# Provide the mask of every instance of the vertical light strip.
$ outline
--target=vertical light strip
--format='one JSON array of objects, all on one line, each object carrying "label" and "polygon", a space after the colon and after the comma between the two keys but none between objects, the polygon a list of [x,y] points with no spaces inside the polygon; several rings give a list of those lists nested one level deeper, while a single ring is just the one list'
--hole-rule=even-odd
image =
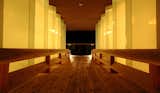
[{"label": "vertical light strip", "polygon": [[[35,33],[35,0],[29,0],[29,21],[28,30],[29,28],[28,33],[28,48],[34,48],[34,43],[35,37],[34,39]],[[28,60],[28,64],[30,65],[34,64],[34,60],[33,59],[29,59],[31,60]]]},{"label": "vertical light strip", "polygon": [[35,0],[29,0],[29,25],[28,38],[28,48],[34,48],[34,43],[35,37],[34,39],[35,33]]},{"label": "vertical light strip", "polygon": [[[48,10],[49,6],[48,8],[49,4],[49,1],[48,0],[44,0],[44,48],[48,48]],[[53,21],[53,20],[52,19],[52,21]]]},{"label": "vertical light strip", "polygon": [[98,24],[97,22],[95,29],[95,36],[96,40],[95,41],[96,47],[94,48],[98,49]]},{"label": "vertical light strip", "polygon": [[58,42],[57,40],[58,45],[57,43],[58,46],[57,47],[59,50],[61,47],[61,16],[58,14],[56,14],[57,18],[57,28],[58,34],[57,38]]},{"label": "vertical light strip", "polygon": [[60,49],[62,49],[63,45],[62,43],[63,39],[62,34],[63,36],[63,21],[64,20],[60,19]]},{"label": "vertical light strip", "polygon": [[64,24],[64,34],[65,32],[64,37],[64,47],[66,50],[66,33],[67,27],[66,29],[66,24]]},{"label": "vertical light strip", "polygon": [[0,48],[4,47],[3,46],[3,13],[4,5],[2,4],[4,4],[3,1],[4,0],[0,0]]},{"label": "vertical light strip", "polygon": [[[125,7],[126,11],[126,44],[127,42],[126,47],[128,49],[132,49],[132,0],[126,0],[126,9]],[[133,65],[133,62],[130,60],[126,60],[126,65],[131,66]]]},{"label": "vertical light strip", "polygon": [[127,39],[126,44],[127,42],[126,47],[127,49],[131,49],[132,47],[132,0],[126,0],[126,6],[125,4],[126,8],[125,7],[126,11],[126,41]]},{"label": "vertical light strip", "polygon": [[113,48],[116,49],[117,47],[117,30],[116,32],[117,26],[117,21],[115,20],[117,20],[116,16],[117,16],[116,12],[117,10],[116,6],[117,8],[116,4],[116,0],[112,0],[113,14]]}]

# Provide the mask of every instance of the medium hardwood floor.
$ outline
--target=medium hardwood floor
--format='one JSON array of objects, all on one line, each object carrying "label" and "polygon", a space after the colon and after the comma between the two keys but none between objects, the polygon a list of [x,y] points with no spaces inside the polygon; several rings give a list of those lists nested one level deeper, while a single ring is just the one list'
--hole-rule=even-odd
[{"label": "medium hardwood floor", "polygon": [[13,90],[12,90],[8,93],[146,93],[145,91],[131,82],[128,81],[119,76],[118,74],[114,73],[110,73],[104,68],[100,66],[102,65],[95,64],[90,62],[89,57],[85,56],[73,56],[71,60],[71,63],[62,64],[62,65],[55,66],[53,72],[49,73],[50,74],[44,73],[42,73],[33,78],[32,80],[26,81],[26,83],[20,86],[19,86]]}]

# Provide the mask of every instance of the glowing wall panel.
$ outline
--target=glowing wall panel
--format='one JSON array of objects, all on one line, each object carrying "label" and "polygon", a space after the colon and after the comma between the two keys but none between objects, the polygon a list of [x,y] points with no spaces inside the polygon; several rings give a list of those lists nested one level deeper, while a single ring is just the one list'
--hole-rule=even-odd
[{"label": "glowing wall panel", "polygon": [[[156,36],[156,0],[132,0],[132,48],[137,49],[137,48],[140,49],[153,49],[157,48],[156,45],[157,47],[156,41],[157,43]],[[133,66],[134,67],[138,69],[142,70],[146,72],[149,72],[149,65],[144,63],[139,63],[134,61],[132,64]]]},{"label": "glowing wall panel", "polygon": [[106,20],[106,15],[104,13],[101,17],[101,22],[100,20],[101,24],[100,22],[101,26],[100,24],[101,28],[100,35],[101,45],[101,49],[105,49],[107,47],[105,45],[106,41],[105,43],[105,38],[104,33],[106,29],[106,22],[105,18]]},{"label": "glowing wall panel", "polygon": [[96,48],[99,49],[109,49],[113,48],[113,20],[112,13],[113,15],[112,10],[112,9],[107,7],[106,12],[106,13],[102,15],[100,20],[99,21],[96,25]]},{"label": "glowing wall panel", "polygon": [[126,2],[125,1],[127,0],[113,0],[114,4],[113,2],[113,7],[114,11],[113,14],[115,18],[114,19],[115,26],[114,31],[116,34],[116,36],[114,36],[116,39],[115,43],[116,41],[116,48],[119,49],[125,49],[126,47],[126,9],[125,11],[126,6]]},{"label": "glowing wall panel", "polygon": [[[61,48],[65,48],[65,36],[66,26],[60,17],[60,15],[57,16],[55,7],[53,7],[50,10],[48,0],[1,0],[0,3],[0,9],[5,11],[0,11],[0,31],[1,29],[0,36],[0,47],[7,48],[27,48],[44,49],[48,48],[52,49]],[[10,71],[11,72],[28,66],[39,63],[44,61],[44,57],[40,58],[37,58],[33,60],[20,61],[10,64],[9,72]],[[55,31],[52,30],[55,29]]]},{"label": "glowing wall panel", "polygon": [[108,49],[112,49],[113,47],[113,13],[112,8],[113,7],[109,6],[107,8],[106,6],[105,15],[106,17],[105,18],[106,24],[105,22],[106,26],[104,32],[105,42],[104,40],[105,46],[105,48]]},{"label": "glowing wall panel", "polygon": [[[34,48],[41,49],[47,48],[45,44],[46,44],[47,40],[46,42],[46,38],[49,36],[45,33],[49,30],[45,28],[48,27],[48,22],[47,24],[48,20],[48,13],[45,11],[48,11],[48,1],[44,0],[35,0],[35,29],[34,34],[35,32],[34,41]],[[44,57],[40,57],[42,58],[36,58],[35,61],[36,64],[40,62],[43,62],[44,61]]]},{"label": "glowing wall panel", "polygon": [[[3,16],[4,14],[3,21],[3,39],[3,48],[28,48],[28,33],[29,25],[28,27],[29,21],[29,0],[4,0],[4,9]],[[10,64],[9,70],[10,72],[28,66],[28,61],[24,61],[22,62],[18,62]]]},{"label": "glowing wall panel", "polygon": [[48,11],[48,48],[51,49],[56,48],[55,44],[56,42],[55,43],[56,39],[55,36],[57,32],[56,33],[55,26],[55,22],[56,8],[53,6],[49,6]]},{"label": "glowing wall panel", "polygon": [[[156,0],[112,0],[112,7],[107,7],[105,12],[106,13],[102,15],[100,20],[99,21],[96,26],[96,48],[105,49],[112,49],[110,48],[119,49],[144,49],[149,48],[153,49],[156,48],[157,44],[155,43],[157,42],[156,37]],[[143,71],[148,72],[149,70],[148,64],[138,62],[124,59],[120,58],[116,58],[116,61],[121,63],[135,68]]]},{"label": "glowing wall panel", "polygon": [[132,10],[132,38],[133,36],[132,42],[133,48],[144,48],[142,49],[147,48],[156,48],[157,44],[156,46],[156,0],[132,0],[132,7],[133,5]]},{"label": "glowing wall panel", "polygon": [[[114,30],[113,32],[115,33],[113,37],[114,39],[115,44],[114,42],[114,48],[117,49],[126,49],[126,3],[125,1],[127,0],[113,0],[113,13],[114,19],[113,17],[114,21],[113,19],[114,23]],[[116,61],[122,63],[122,64],[126,64],[126,60],[121,58],[116,58]]]},{"label": "glowing wall panel", "polygon": [[100,40],[100,23],[99,21],[96,25],[96,49],[100,49],[100,45],[101,41]]},{"label": "glowing wall panel", "polygon": [[60,22],[62,22],[61,27],[61,49],[66,49],[66,25],[65,25],[63,20]]},{"label": "glowing wall panel", "polygon": [[0,0],[0,48],[2,48],[3,44],[3,4],[4,6],[3,0]]},{"label": "glowing wall panel", "polygon": [[[66,25],[65,25],[63,20],[62,20],[60,15],[56,13],[56,7],[52,6],[49,6],[48,11],[48,48],[53,49],[53,48],[56,49],[65,49],[66,47],[66,38],[65,40],[66,34],[65,34],[66,32]],[[54,55],[54,56],[51,57],[53,58],[57,56],[58,55]]]},{"label": "glowing wall panel", "polygon": [[29,1],[27,0],[13,0],[15,1],[8,0],[4,0],[4,27],[3,38],[4,42],[3,43],[3,47],[8,48],[27,48],[28,46],[28,31],[29,15],[28,17],[29,13]]},{"label": "glowing wall panel", "polygon": [[[46,30],[48,30],[46,26],[47,25],[47,21],[46,10],[48,6],[48,1],[44,0],[13,0],[15,1],[9,0],[4,0],[4,10],[3,14],[4,16],[3,21],[4,19],[3,25],[4,23],[3,35],[3,39],[0,40],[3,40],[3,47],[6,48],[45,48],[46,46],[46,40],[47,35],[46,34]],[[13,71],[26,67],[33,64],[33,60],[25,61],[21,62],[17,62],[10,64],[10,72]],[[41,62],[44,60],[39,60],[36,62]]]},{"label": "glowing wall panel", "polygon": [[[132,49],[130,48],[137,49],[156,48],[156,8],[156,0],[113,0],[113,9],[114,15],[113,13],[114,21],[114,40],[115,48],[127,48]],[[130,66],[143,71],[148,72],[149,70],[148,64],[127,60],[124,64],[126,64]]]}]

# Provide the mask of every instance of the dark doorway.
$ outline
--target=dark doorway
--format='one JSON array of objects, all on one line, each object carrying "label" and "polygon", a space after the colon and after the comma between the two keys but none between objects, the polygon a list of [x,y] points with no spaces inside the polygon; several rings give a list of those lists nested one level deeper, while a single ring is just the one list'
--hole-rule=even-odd
[{"label": "dark doorway", "polygon": [[66,37],[67,43],[66,45],[67,49],[70,49],[72,54],[75,55],[87,55],[91,54],[91,50],[95,48],[95,31],[67,31],[67,35]]}]

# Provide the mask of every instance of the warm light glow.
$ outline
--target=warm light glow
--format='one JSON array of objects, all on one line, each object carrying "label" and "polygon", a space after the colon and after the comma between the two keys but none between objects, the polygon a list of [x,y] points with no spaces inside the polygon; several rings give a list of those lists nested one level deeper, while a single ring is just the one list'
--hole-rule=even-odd
[{"label": "warm light glow", "polygon": [[50,29],[49,31],[54,33],[57,34],[59,33],[54,29]]},{"label": "warm light glow", "polygon": [[70,46],[73,44],[69,43],[66,45]]},{"label": "warm light glow", "polygon": [[156,19],[153,19],[149,21],[148,24],[155,25],[156,25]]},{"label": "warm light glow", "polygon": [[74,57],[74,55],[70,55],[70,62],[72,63],[74,60],[75,55]]},{"label": "warm light glow", "polygon": [[89,59],[89,61],[90,63],[92,59],[92,55],[88,55]]},{"label": "warm light glow", "polygon": [[70,55],[70,60],[72,62],[70,63],[75,62],[75,57],[87,57],[87,62],[90,63],[91,63],[92,57],[92,55],[85,55],[81,56],[75,55]]},{"label": "warm light glow", "polygon": [[96,44],[91,44],[91,46],[94,46]]},{"label": "warm light glow", "polygon": [[104,33],[104,35],[108,35],[112,34],[112,31],[108,31]]},{"label": "warm light glow", "polygon": [[84,6],[84,3],[80,2],[78,4],[79,8],[80,7]]}]

